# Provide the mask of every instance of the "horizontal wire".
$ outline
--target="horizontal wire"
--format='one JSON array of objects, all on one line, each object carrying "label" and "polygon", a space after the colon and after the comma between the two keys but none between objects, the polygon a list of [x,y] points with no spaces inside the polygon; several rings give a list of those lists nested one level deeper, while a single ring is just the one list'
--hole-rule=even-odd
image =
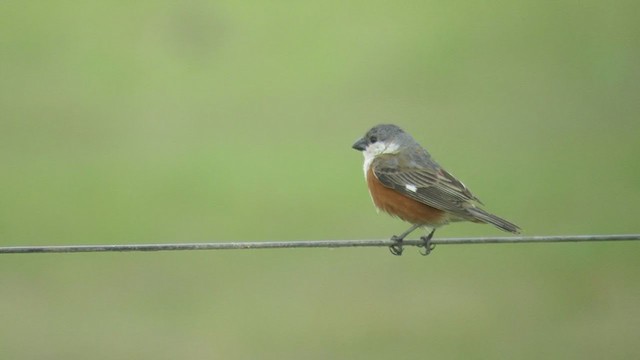
[{"label": "horizontal wire", "polygon": [[[258,249],[307,248],[332,248],[355,247],[386,247],[396,244],[393,240],[319,240],[315,241],[285,241],[263,242],[225,242],[191,243],[141,244],[101,245],[71,245],[49,246],[22,246],[0,247],[0,254],[53,253],[104,252],[131,252],[154,251],[180,251],[203,250],[235,250]],[[496,244],[545,243],[580,242],[611,241],[627,241],[640,240],[640,234],[620,234],[616,235],[577,235],[496,237],[448,238],[432,239],[431,244],[443,245],[462,244]],[[422,240],[405,240],[402,245],[413,246],[424,245]]]}]

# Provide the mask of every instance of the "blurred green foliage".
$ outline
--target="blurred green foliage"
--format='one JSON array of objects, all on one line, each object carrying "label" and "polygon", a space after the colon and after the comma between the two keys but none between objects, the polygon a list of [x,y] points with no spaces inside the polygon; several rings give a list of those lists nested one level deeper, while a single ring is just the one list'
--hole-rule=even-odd
[{"label": "blurred green foliage", "polygon": [[[0,2],[0,245],[386,238],[407,228],[402,222],[374,212],[363,181],[361,155],[349,148],[353,141],[376,123],[391,122],[404,127],[487,204],[488,209],[517,223],[530,235],[639,232],[636,206],[640,201],[640,51],[637,1],[434,1],[213,2],[193,1],[78,2],[74,1]],[[408,251],[400,259],[381,249],[42,255],[2,256],[0,260],[0,359],[167,359],[171,358],[290,359],[419,359],[519,358],[631,359],[640,357],[640,295],[638,243],[442,246],[426,259]],[[435,236],[497,235],[498,229],[474,224],[456,224],[440,230]]]}]

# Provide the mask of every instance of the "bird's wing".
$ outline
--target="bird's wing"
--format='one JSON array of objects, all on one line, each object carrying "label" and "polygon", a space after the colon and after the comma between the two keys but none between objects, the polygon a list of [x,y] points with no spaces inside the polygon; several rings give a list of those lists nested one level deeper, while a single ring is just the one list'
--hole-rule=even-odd
[{"label": "bird's wing", "polygon": [[380,156],[371,164],[374,175],[384,186],[391,188],[417,201],[435,208],[446,211],[464,218],[469,218],[470,214],[467,209],[474,206],[473,202],[481,203],[466,187],[465,185],[429,158],[421,159],[398,158],[397,156]]}]

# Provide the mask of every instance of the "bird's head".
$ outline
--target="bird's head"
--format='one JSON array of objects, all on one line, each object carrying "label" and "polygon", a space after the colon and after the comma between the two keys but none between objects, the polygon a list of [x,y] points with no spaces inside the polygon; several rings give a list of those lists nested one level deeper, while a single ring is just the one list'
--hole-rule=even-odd
[{"label": "bird's head", "polygon": [[366,158],[373,158],[379,155],[386,154],[392,154],[397,153],[402,149],[413,147],[417,144],[413,138],[399,127],[392,124],[381,124],[373,127],[361,138],[355,142],[351,147],[356,150],[362,151]]}]

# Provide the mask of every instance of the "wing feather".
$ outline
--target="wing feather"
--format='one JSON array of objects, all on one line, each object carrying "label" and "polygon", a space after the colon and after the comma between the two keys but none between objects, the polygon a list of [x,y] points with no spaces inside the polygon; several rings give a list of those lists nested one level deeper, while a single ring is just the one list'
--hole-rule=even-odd
[{"label": "wing feather", "polygon": [[[371,164],[375,177],[385,186],[391,188],[415,200],[425,204],[448,212],[467,219],[473,217],[467,209],[474,206],[474,202],[480,202],[466,187],[465,185],[429,158],[424,159],[422,164],[414,159],[392,158],[381,156]],[[412,191],[415,187],[416,191]]]}]

